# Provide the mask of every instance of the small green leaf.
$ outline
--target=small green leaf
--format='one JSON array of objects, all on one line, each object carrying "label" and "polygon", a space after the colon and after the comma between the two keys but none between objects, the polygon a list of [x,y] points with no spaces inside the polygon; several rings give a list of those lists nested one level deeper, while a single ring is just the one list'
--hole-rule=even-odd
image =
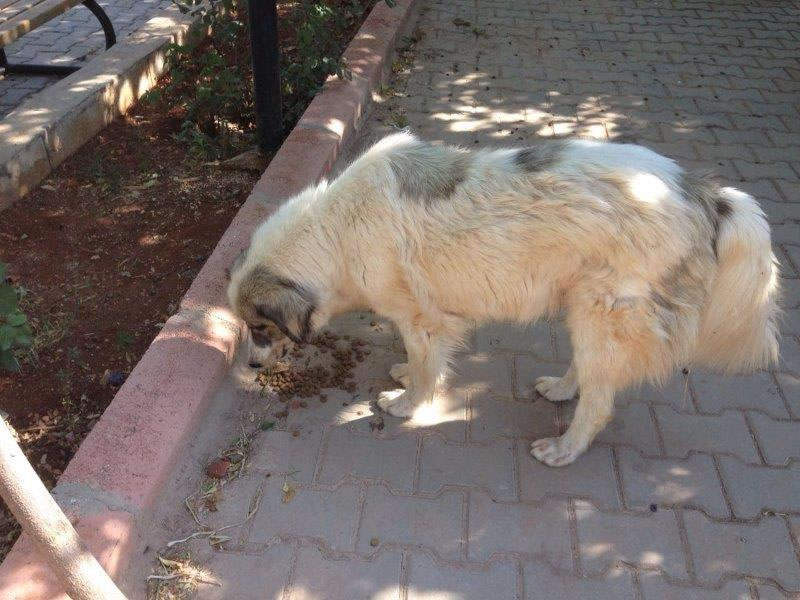
[{"label": "small green leaf", "polygon": [[16,336],[15,337],[15,333],[14,328],[8,325],[2,325],[0,328],[0,351],[5,351],[10,349]]},{"label": "small green leaf", "polygon": [[17,327],[22,325],[28,321],[26,315],[18,311],[7,316],[7,323],[12,326]]},{"label": "small green leaf", "polygon": [[267,431],[275,427],[275,422],[273,421],[268,421],[266,420],[261,422],[259,428],[263,431]]},{"label": "small green leaf", "polygon": [[0,315],[4,315],[9,314],[15,311],[17,307],[17,294],[12,286],[0,282]]},{"label": "small green leaf", "polygon": [[19,363],[11,351],[7,350],[0,350],[0,369],[8,371],[15,372],[19,371],[20,367]]}]

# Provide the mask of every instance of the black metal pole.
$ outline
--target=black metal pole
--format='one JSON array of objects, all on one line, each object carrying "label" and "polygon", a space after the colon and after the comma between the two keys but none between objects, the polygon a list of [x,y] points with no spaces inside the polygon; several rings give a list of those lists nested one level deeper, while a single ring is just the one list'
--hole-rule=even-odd
[{"label": "black metal pole", "polygon": [[282,135],[282,117],[280,87],[279,47],[278,45],[276,0],[247,0],[250,34],[258,140],[259,150],[264,151],[276,150],[280,144]]}]

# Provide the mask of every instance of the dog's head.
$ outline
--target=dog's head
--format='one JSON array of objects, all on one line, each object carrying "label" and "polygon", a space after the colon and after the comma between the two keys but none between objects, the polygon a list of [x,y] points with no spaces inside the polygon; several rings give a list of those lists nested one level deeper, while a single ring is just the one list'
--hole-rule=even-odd
[{"label": "dog's head", "polygon": [[265,264],[248,264],[243,254],[231,268],[228,290],[229,302],[235,313],[246,322],[250,332],[251,342],[250,362],[252,366],[266,366],[285,355],[292,343],[304,343],[309,341],[314,331],[313,318],[316,307],[314,294],[300,284],[275,272]]}]

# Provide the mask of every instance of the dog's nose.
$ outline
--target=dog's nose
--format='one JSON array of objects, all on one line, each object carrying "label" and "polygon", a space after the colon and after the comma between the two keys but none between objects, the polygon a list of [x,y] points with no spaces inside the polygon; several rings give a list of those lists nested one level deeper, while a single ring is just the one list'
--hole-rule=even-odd
[{"label": "dog's nose", "polygon": [[264,366],[259,362],[249,362],[249,366],[252,368],[261,368]]}]

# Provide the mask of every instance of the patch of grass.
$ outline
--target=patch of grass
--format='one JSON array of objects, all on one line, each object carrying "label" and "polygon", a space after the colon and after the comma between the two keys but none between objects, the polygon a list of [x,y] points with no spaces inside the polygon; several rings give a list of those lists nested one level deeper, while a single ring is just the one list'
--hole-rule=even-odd
[{"label": "patch of grass", "polygon": [[22,361],[34,367],[38,367],[41,353],[59,342],[68,335],[71,326],[74,320],[74,315],[70,313],[64,313],[53,316],[46,316],[39,318],[32,318],[30,322],[32,333],[32,342],[30,347],[18,350],[17,356]]}]

